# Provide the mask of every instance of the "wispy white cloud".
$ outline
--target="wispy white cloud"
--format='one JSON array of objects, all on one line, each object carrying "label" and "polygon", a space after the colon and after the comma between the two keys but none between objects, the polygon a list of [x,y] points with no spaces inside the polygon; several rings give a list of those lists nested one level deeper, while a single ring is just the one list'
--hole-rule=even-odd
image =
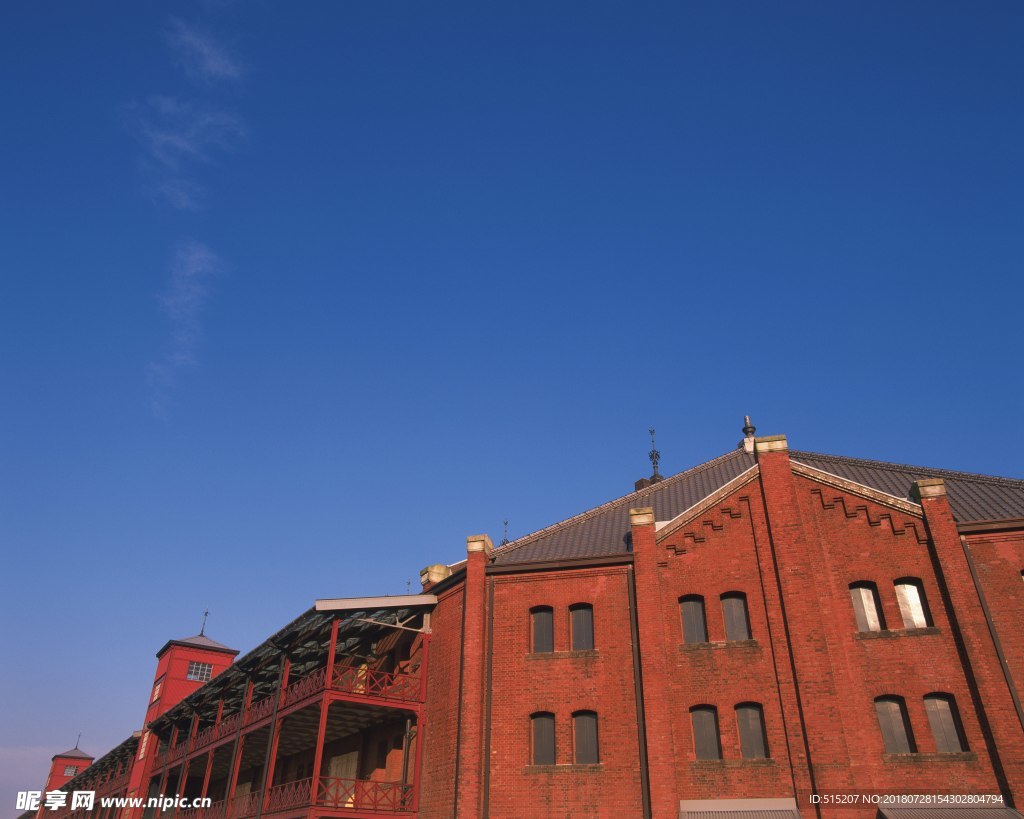
[{"label": "wispy white cloud", "polygon": [[206,31],[189,24],[178,18],[171,17],[165,33],[165,37],[174,55],[175,59],[189,77],[197,81],[210,82],[239,79],[244,74],[244,69],[240,61],[234,57]]},{"label": "wispy white cloud", "polygon": [[161,357],[147,366],[146,374],[150,392],[150,406],[155,416],[162,419],[167,417],[169,400],[182,369],[197,365],[197,351],[202,335],[202,313],[209,296],[211,279],[223,270],[222,260],[205,244],[192,240],[187,240],[178,244],[170,266],[168,285],[158,299],[170,326],[170,334]]},{"label": "wispy white cloud", "polygon": [[127,123],[142,145],[145,153],[143,167],[154,193],[173,207],[185,210],[197,210],[202,205],[205,189],[192,175],[196,166],[214,163],[218,155],[229,151],[246,136],[245,126],[238,117],[228,111],[207,107],[165,96],[153,96],[144,102],[131,105],[127,111]]}]

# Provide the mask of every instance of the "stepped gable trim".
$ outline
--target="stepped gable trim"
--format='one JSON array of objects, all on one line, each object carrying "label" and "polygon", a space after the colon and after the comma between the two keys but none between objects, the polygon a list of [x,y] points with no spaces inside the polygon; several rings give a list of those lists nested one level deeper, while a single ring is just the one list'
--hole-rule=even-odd
[{"label": "stepped gable trim", "polygon": [[577,515],[536,531],[495,550],[492,556],[492,561],[498,557],[503,557],[523,546],[528,545],[534,541],[558,532],[626,504],[630,506],[645,506],[640,501],[651,496],[664,488],[671,486],[717,465],[743,451],[744,450],[733,450],[657,483],[605,503]]},{"label": "stepped gable trim", "polygon": [[665,539],[674,534],[693,520],[711,509],[736,491],[750,483],[759,477],[759,466],[755,464],[742,473],[689,508],[661,526],[656,532],[656,542],[660,543]]},{"label": "stepped gable trim", "polygon": [[791,461],[793,473],[809,479],[905,513],[923,519],[923,509],[921,505],[889,494],[845,478],[843,478],[797,461]]}]

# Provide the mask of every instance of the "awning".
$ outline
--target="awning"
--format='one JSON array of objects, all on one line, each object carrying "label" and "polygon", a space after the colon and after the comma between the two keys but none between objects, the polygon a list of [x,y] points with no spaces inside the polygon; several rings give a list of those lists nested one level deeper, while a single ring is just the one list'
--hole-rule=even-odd
[{"label": "awning", "polygon": [[1012,808],[1001,806],[976,806],[966,805],[962,807],[946,806],[933,806],[925,807],[879,806],[879,814],[886,819],[1022,819],[1022,815]]},{"label": "awning", "polygon": [[800,819],[795,798],[769,798],[765,799],[680,800],[679,819]]}]

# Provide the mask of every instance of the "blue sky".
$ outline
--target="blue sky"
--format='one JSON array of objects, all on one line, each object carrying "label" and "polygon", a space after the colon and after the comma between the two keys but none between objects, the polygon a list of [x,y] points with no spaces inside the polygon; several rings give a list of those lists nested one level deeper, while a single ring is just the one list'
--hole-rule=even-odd
[{"label": "blue sky", "polygon": [[518,536],[626,492],[649,469],[647,427],[656,426],[664,473],[679,471],[735,447],[745,412],[764,434],[787,433],[793,447],[1022,477],[1021,280],[1024,207],[1024,13],[1019,3],[450,3],[124,4],[24,4],[4,16],[0,204],[0,538],[6,570],[0,728],[0,802],[14,812],[14,791],[41,784],[50,755],[75,743],[98,755],[139,727],[159,646],[196,632],[206,606],[211,636],[246,651],[320,597],[403,592],[424,564],[460,559],[467,533]]}]

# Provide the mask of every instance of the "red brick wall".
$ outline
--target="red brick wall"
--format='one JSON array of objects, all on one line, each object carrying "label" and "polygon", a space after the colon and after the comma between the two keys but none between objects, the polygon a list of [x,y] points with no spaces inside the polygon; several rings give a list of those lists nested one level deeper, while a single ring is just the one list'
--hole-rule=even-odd
[{"label": "red brick wall", "polygon": [[[619,817],[640,816],[641,795],[638,736],[628,598],[628,573],[623,566],[515,575],[490,576],[494,596],[491,700],[489,816],[498,819],[528,816],[586,816]],[[573,765],[572,713],[582,710],[597,712],[600,761],[598,766]],[[556,766],[532,766],[530,756],[530,714],[541,711],[554,713],[556,731]],[[569,605],[583,602],[593,605],[595,648],[594,652],[570,652]],[[544,605],[554,608],[554,654],[531,654],[531,607]]]},{"label": "red brick wall", "polygon": [[453,815],[456,784],[456,755],[459,702],[459,681],[462,639],[463,588],[461,584],[440,594],[431,619],[432,632],[428,649],[423,758],[420,785],[420,805],[419,816],[425,819],[448,819]]},{"label": "red brick wall", "polygon": [[1024,531],[969,535],[968,540],[980,580],[1009,665],[1020,694],[1024,697],[1024,580],[1021,575],[1024,570]]}]

